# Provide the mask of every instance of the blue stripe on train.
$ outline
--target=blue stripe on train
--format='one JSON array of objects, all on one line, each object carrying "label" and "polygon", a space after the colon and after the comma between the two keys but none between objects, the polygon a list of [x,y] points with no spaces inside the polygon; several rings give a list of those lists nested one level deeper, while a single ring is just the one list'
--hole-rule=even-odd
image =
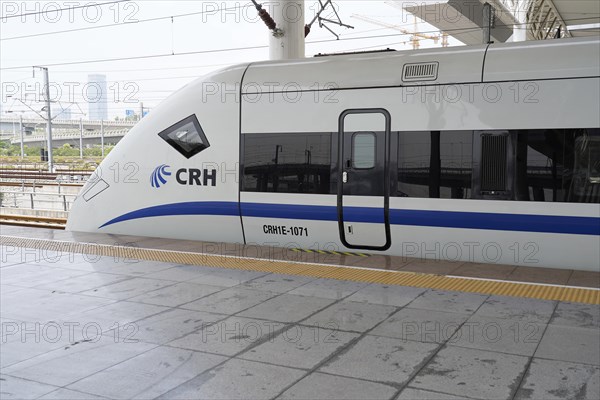
[{"label": "blue stripe on train", "polygon": [[592,235],[600,235],[600,218],[584,217],[515,214],[486,213],[476,212],[438,211],[410,210],[390,210],[390,224],[397,225],[405,225],[470,229],[553,233]]},{"label": "blue stripe on train", "polygon": [[[493,230],[590,235],[600,235],[600,218],[563,216],[469,212],[390,209],[390,224],[397,225]],[[124,221],[159,216],[204,215],[239,216],[238,202],[188,202],[163,205],[141,209],[120,216],[103,224],[100,228]],[[328,221],[337,221],[337,207],[331,206],[248,203],[241,203],[241,212],[244,217],[252,217]],[[384,217],[381,209],[361,207],[344,207],[344,219],[349,222],[360,222],[383,223]]]},{"label": "blue stripe on train", "polygon": [[124,214],[105,223],[100,228],[117,223],[131,220],[162,216],[205,215],[239,216],[239,210],[238,203],[232,202],[187,202],[185,203],[179,203],[169,204],[145,208]]}]

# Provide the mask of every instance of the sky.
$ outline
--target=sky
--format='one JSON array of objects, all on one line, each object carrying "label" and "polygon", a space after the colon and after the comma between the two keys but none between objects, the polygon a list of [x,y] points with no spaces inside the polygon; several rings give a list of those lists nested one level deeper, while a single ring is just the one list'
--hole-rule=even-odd
[{"label": "sky", "polygon": [[[249,1],[157,1],[153,0],[125,1],[98,0],[94,2],[84,1],[2,1],[0,5],[0,55],[1,111],[5,117],[8,111],[15,115],[34,116],[32,109],[39,111],[43,107],[42,100],[43,75],[39,71],[33,74],[33,66],[48,66],[52,89],[53,108],[70,108],[73,119],[88,119],[87,97],[96,97],[95,89],[87,84],[89,74],[106,74],[109,118],[124,117],[127,109],[138,112],[141,103],[150,110],[173,92],[198,77],[229,65],[269,59],[268,30]],[[330,24],[331,29],[340,36],[339,42],[331,33],[315,24],[307,39],[306,56],[311,58],[314,54],[348,51],[375,50],[389,47],[398,50],[411,49],[410,36],[395,30],[359,20],[355,14],[413,30],[413,16],[387,1],[373,1],[346,0],[334,2],[343,23],[354,26],[354,30]],[[306,21],[310,22],[318,8],[318,1],[306,0]],[[438,31],[430,25],[420,22],[417,31],[434,34]],[[430,40],[422,40],[421,48],[441,46]],[[458,41],[450,39],[450,45],[461,45]],[[330,18],[334,15],[328,10],[323,16]],[[113,61],[90,62],[109,59]]]}]

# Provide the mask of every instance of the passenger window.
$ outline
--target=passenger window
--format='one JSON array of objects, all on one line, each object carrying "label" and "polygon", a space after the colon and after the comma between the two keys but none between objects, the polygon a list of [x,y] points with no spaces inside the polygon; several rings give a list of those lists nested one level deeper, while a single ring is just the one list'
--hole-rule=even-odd
[{"label": "passenger window", "polygon": [[192,115],[161,132],[158,135],[181,154],[188,159],[209,147],[210,145],[195,115]]},{"label": "passenger window", "polygon": [[375,135],[372,133],[357,133],[353,135],[352,141],[353,167],[355,169],[372,169],[375,165],[375,156],[376,152],[375,141]]},{"label": "passenger window", "polygon": [[243,134],[243,190],[250,192],[306,193],[317,194],[331,194],[331,133],[286,133],[280,134],[272,133],[270,134]]},{"label": "passenger window", "polygon": [[586,129],[534,129],[482,131],[460,131],[398,132],[398,182],[396,196],[401,197],[496,200],[579,203],[600,203],[600,128]]}]

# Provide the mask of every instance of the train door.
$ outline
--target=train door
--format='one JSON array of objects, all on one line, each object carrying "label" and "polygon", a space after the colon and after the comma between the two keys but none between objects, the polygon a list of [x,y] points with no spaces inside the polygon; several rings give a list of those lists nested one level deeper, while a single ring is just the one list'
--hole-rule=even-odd
[{"label": "train door", "polygon": [[356,249],[387,250],[391,244],[389,222],[389,169],[390,115],[385,109],[362,109],[360,110],[347,110],[339,117],[339,128],[338,163],[339,167],[338,188],[338,221],[341,241],[346,247]]}]

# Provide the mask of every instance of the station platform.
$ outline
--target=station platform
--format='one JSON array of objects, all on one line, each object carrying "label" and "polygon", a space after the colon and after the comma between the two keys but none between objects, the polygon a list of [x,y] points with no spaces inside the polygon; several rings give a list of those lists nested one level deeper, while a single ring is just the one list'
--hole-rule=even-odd
[{"label": "station platform", "polygon": [[88,234],[2,225],[1,229],[0,304],[0,390],[2,399],[395,399],[599,399],[600,389],[600,273],[528,267],[439,262],[372,255],[145,238],[115,235]]}]

